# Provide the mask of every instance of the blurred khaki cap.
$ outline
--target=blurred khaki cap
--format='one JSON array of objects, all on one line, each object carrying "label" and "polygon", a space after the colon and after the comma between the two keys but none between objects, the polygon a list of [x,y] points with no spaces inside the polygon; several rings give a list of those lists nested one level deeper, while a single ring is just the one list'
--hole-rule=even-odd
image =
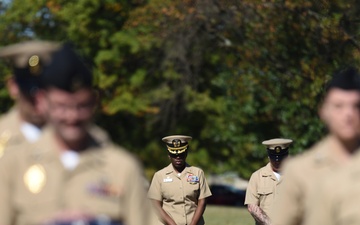
[{"label": "blurred khaki cap", "polygon": [[34,64],[37,62],[31,62],[30,59],[34,56],[36,56],[45,63],[49,63],[51,59],[51,54],[60,48],[61,45],[59,43],[47,41],[41,41],[38,40],[34,41],[27,41],[7,46],[0,49],[0,58],[8,59],[12,62],[14,67],[25,68],[32,65],[29,64]]}]

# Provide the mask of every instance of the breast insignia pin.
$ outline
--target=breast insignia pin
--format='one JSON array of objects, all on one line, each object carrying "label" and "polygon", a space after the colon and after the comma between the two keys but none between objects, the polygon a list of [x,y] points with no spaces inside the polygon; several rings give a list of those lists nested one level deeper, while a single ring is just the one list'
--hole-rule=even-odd
[{"label": "breast insignia pin", "polygon": [[25,173],[23,178],[24,180],[24,182],[29,191],[34,194],[38,194],[42,189],[44,186],[46,182],[46,174],[45,170],[42,165],[38,164],[36,164],[29,167],[29,168]]}]

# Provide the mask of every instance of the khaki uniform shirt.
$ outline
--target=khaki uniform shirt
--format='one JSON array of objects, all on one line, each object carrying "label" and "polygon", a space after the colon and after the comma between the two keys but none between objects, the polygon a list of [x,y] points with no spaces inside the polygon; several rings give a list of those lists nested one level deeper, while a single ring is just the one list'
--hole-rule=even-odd
[{"label": "khaki uniform shirt", "polygon": [[0,157],[3,155],[4,151],[7,146],[14,146],[19,145],[27,141],[25,137],[22,133],[20,129],[21,123],[18,110],[15,107],[8,112],[0,117]]},{"label": "khaki uniform shirt", "polygon": [[278,181],[271,167],[269,162],[267,165],[254,172],[250,178],[246,192],[245,205],[253,204],[254,205],[258,205],[271,219],[270,210],[272,206],[275,196],[278,191],[278,186],[282,183],[282,179]]},{"label": "khaki uniform shirt", "polygon": [[306,225],[318,225],[322,224],[327,225],[360,225],[360,219],[359,207],[360,197],[360,152],[357,152],[352,162],[327,176],[323,177],[316,182],[314,187],[310,194],[306,205],[304,223]]},{"label": "khaki uniform shirt", "polygon": [[283,183],[280,189],[281,193],[275,201],[272,214],[272,224],[277,225],[298,225],[303,224],[304,209],[305,203],[308,198],[309,191],[314,187],[314,182],[324,176],[328,176],[330,171],[334,168],[339,167],[341,163],[337,160],[336,148],[334,149],[334,140],[332,137],[328,136],[303,154],[292,158],[284,162],[283,170]]},{"label": "khaki uniform shirt", "polygon": [[95,215],[104,215],[114,220],[122,221],[128,225],[149,224],[150,211],[143,180],[142,169],[138,162],[127,152],[109,143],[102,145],[92,139],[87,149],[79,153],[79,163],[74,170],[66,170],[60,160],[60,152],[54,139],[54,135],[52,129],[46,129],[37,143],[32,144],[26,143],[22,146],[7,152],[0,160],[0,225],[31,225],[40,224],[50,219],[55,214],[63,210],[80,210]]},{"label": "khaki uniform shirt", "polygon": [[[24,143],[28,141],[21,130],[22,121],[21,123],[19,112],[16,108],[12,108],[10,111],[0,117],[0,158],[4,153],[7,148],[13,148]],[[107,133],[103,129],[99,127],[94,124],[92,124],[89,129],[89,131],[94,137],[98,142],[102,144],[111,143],[111,140]]]},{"label": "khaki uniform shirt", "polygon": [[[197,207],[198,199],[202,199],[211,196],[211,192],[205,178],[204,173],[201,169],[193,166],[187,166],[183,171],[179,177],[171,164],[163,169],[155,173],[151,183],[148,195],[149,198],[155,200],[162,201],[164,211],[175,221],[177,225],[185,225],[190,223]],[[197,225],[203,225],[205,223],[202,217]]]}]

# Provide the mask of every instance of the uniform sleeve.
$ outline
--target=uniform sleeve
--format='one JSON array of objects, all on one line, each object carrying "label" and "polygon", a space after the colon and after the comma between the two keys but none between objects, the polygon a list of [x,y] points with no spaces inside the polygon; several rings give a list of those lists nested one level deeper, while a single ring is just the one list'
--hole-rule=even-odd
[{"label": "uniform sleeve", "polygon": [[126,207],[124,217],[125,215],[125,224],[129,225],[152,224],[151,222],[153,218],[153,211],[150,202],[146,196],[146,191],[144,183],[145,176],[144,178],[143,174],[142,167],[139,163],[134,160],[134,163],[130,163],[127,165],[127,169],[132,172],[127,173],[127,179],[126,194],[124,199]]},{"label": "uniform sleeve", "polygon": [[303,182],[298,174],[301,173],[301,167],[298,167],[296,163],[290,161],[285,164],[283,170],[283,180],[278,190],[279,194],[274,201],[274,205],[272,208],[272,221],[274,225],[292,225],[301,224],[302,219],[303,215],[304,201],[304,191]]},{"label": "uniform sleeve", "polygon": [[315,186],[311,191],[305,203],[305,210],[304,225],[321,225],[319,224],[334,225],[338,223],[336,218],[337,212],[336,208],[337,204],[336,203],[335,198],[339,196],[336,189],[333,188],[339,185],[334,182],[333,177],[327,177],[319,180],[314,184]]},{"label": "uniform sleeve", "polygon": [[257,191],[258,185],[258,172],[254,172],[250,178],[246,192],[245,203],[243,204],[247,205],[250,204],[259,205],[259,195]]},{"label": "uniform sleeve", "polygon": [[14,205],[12,199],[13,201],[12,195],[13,197],[12,189],[13,191],[12,184],[12,176],[16,176],[14,169],[13,170],[12,165],[16,165],[12,162],[14,158],[13,153],[10,152],[6,154],[0,159],[0,203],[1,201],[0,208],[0,224],[12,224],[12,220],[15,215]]},{"label": "uniform sleeve", "polygon": [[161,174],[158,172],[156,172],[153,177],[148,193],[148,198],[154,200],[162,201],[163,200],[162,196],[161,185]]},{"label": "uniform sleeve", "polygon": [[199,172],[200,191],[199,199],[201,199],[211,196],[212,194],[208,185],[203,171],[201,169]]}]

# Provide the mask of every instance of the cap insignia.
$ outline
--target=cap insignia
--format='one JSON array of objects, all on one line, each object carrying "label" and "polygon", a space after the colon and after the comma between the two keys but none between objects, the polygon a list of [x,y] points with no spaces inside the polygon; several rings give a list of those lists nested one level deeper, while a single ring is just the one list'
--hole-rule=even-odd
[{"label": "cap insignia", "polygon": [[30,70],[31,74],[36,75],[38,75],[40,71],[40,59],[38,55],[34,55],[30,57],[28,62],[30,67]]},{"label": "cap insignia", "polygon": [[172,143],[175,148],[180,147],[181,143],[182,142],[178,139],[176,139],[172,141]]},{"label": "cap insignia", "polygon": [[280,146],[276,146],[274,150],[275,150],[276,153],[279,153],[281,151],[281,147]]}]

